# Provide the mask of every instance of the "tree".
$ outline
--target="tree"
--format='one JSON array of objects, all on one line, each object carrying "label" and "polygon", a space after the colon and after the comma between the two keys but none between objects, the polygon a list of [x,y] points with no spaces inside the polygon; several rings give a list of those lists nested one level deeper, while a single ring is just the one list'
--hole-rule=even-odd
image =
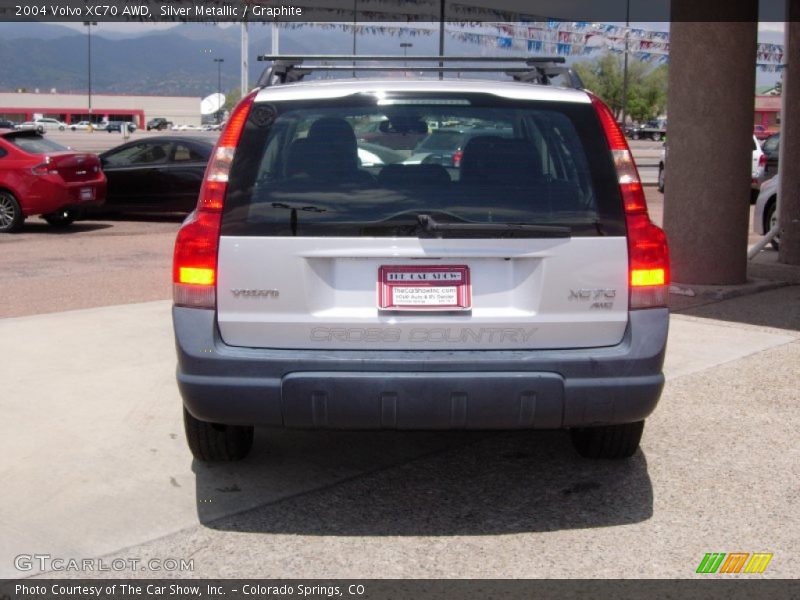
[{"label": "tree", "polygon": [[[629,57],[628,73],[627,113],[634,121],[645,121],[656,117],[665,110],[667,93],[667,65],[662,65],[652,69],[648,63]],[[575,69],[582,79],[586,88],[594,93],[607,103],[618,120],[622,118],[623,76],[623,57],[609,52],[589,61],[580,62],[573,65]]]},{"label": "tree", "polygon": [[241,98],[241,89],[237,87],[231,90],[226,93],[226,100],[223,106],[223,110],[230,113],[239,101]]}]

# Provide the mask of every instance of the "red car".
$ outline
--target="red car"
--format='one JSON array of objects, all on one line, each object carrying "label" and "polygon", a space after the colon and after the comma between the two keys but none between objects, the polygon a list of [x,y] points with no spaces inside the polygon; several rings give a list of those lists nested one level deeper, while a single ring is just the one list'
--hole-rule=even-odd
[{"label": "red car", "polygon": [[102,171],[98,156],[94,154],[75,152],[46,138],[34,130],[24,130],[14,131],[0,130],[0,233],[19,231],[26,217],[40,214],[47,222],[56,227],[63,227],[72,223],[77,209],[103,204],[106,196],[106,178]]}]

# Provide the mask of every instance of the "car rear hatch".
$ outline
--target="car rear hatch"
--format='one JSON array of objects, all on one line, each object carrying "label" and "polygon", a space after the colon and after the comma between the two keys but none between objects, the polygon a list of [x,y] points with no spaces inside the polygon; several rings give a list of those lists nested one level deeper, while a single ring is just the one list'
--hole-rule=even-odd
[{"label": "car rear hatch", "polygon": [[[570,100],[510,99],[487,93],[394,93],[389,96],[364,94],[329,100],[272,102],[267,92],[239,113],[240,125],[230,124],[210,165],[199,209],[179,236],[175,260],[176,304],[216,307],[220,335],[228,345],[256,348],[315,349],[438,350],[561,349],[609,346],[620,343],[627,325],[633,257],[626,229],[651,230],[635,168],[627,151],[615,150],[599,107],[583,92],[569,93]],[[359,168],[353,124],[399,115],[398,121],[455,122],[503,134],[475,136],[466,144],[460,166],[390,164]],[[192,239],[213,234],[220,231],[217,257]],[[214,268],[193,270],[192,244]],[[192,290],[213,281],[216,299],[206,291],[193,299]],[[638,185],[634,201],[627,197],[623,182]],[[625,209],[628,204],[645,215],[635,223]],[[646,277],[635,285],[660,283]]]}]

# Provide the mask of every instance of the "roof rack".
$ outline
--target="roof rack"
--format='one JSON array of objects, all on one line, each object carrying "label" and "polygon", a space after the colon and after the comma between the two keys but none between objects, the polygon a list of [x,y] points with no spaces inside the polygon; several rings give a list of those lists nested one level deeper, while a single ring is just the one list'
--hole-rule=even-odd
[{"label": "roof rack", "polygon": [[[308,74],[316,71],[337,72],[353,72],[359,71],[374,72],[401,72],[405,71],[446,73],[479,72],[503,72],[517,81],[535,84],[548,85],[554,77],[563,76],[564,86],[581,89],[585,86],[578,75],[572,68],[565,66],[565,57],[498,57],[476,56],[418,56],[366,55],[259,55],[257,61],[271,61],[272,65],[265,70],[258,82],[258,87],[267,87],[300,81]],[[483,65],[445,66],[445,63],[492,63],[490,67]],[[360,64],[366,62],[375,63],[402,62],[402,65]],[[420,66],[413,63],[438,63],[438,66]],[[323,61],[316,64],[307,64],[307,61]],[[335,64],[346,62],[350,65]]]}]

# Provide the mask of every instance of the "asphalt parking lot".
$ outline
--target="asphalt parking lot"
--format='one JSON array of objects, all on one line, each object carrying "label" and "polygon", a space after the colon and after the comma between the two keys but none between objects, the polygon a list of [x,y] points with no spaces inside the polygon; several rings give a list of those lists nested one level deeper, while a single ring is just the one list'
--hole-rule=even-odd
[{"label": "asphalt parking lot", "polygon": [[[21,234],[1,236],[3,296],[0,313],[0,354],[3,364],[0,484],[6,492],[0,507],[0,577],[35,575],[14,569],[14,556],[44,552],[58,558],[193,559],[194,571],[167,573],[127,569],[114,576],[279,577],[489,577],[691,577],[706,552],[769,552],[775,555],[763,577],[794,577],[800,539],[796,516],[800,507],[800,447],[796,444],[800,329],[800,276],[773,282],[762,291],[728,299],[713,290],[698,290],[696,297],[676,296],[682,310],[672,318],[666,368],[667,384],[660,406],[648,421],[641,449],[629,462],[591,462],[576,457],[564,432],[502,433],[325,433],[258,430],[254,453],[239,465],[203,465],[192,460],[183,438],[170,319],[170,259],[179,219],[138,218],[83,221],[59,232],[31,218]],[[663,197],[652,187],[646,188],[653,218],[660,223]],[[43,576],[109,576],[105,574],[49,572]],[[776,253],[766,249],[760,259],[768,268]]]}]

